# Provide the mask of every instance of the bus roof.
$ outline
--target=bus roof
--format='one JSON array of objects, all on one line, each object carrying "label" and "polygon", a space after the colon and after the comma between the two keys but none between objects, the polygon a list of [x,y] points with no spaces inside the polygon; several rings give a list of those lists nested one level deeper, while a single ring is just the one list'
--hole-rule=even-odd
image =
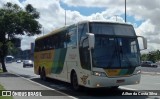
[{"label": "bus roof", "polygon": [[90,22],[94,22],[97,23],[95,22],[100,23],[110,23],[113,24],[111,23],[116,24],[120,24],[124,25],[122,24],[127,25],[133,25],[129,23],[120,22],[116,21],[110,21],[98,20],[85,20],[87,21],[82,21],[78,22],[78,24]]},{"label": "bus roof", "polygon": [[43,36],[36,38],[36,40],[38,40],[49,36],[57,33],[60,31],[62,31],[66,29],[67,29],[68,26],[64,26],[64,27],[57,29],[56,29],[49,33]]},{"label": "bus roof", "polygon": [[9,55],[5,56],[8,57],[10,57],[15,58],[13,56]]},{"label": "bus roof", "polygon": [[132,25],[128,23],[119,22],[115,21],[117,22],[112,21],[108,21],[98,20],[87,20],[85,21],[81,21],[77,23],[67,26],[61,27],[63,28],[56,29],[49,33],[43,36],[36,38],[36,40],[38,40],[49,36],[57,33],[61,31],[63,31],[67,29],[68,27],[73,25],[85,23],[93,22],[97,23],[95,22],[100,23],[98,22],[103,23],[109,23],[113,24],[111,23],[116,24],[128,25]]}]

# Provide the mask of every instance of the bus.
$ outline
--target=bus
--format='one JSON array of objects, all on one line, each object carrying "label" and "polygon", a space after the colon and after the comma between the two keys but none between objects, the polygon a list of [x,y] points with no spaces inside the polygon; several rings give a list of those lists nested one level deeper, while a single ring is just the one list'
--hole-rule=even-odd
[{"label": "bus", "polygon": [[10,55],[9,55],[5,57],[5,62],[8,63],[12,63],[14,61],[14,57]]},{"label": "bus", "polygon": [[[74,90],[78,90],[81,86],[89,88],[102,88],[106,87],[117,88],[123,85],[129,85],[136,84],[140,83],[140,75],[141,71],[140,66],[140,51],[146,49],[147,49],[147,40],[141,36],[137,36],[134,29],[132,25],[125,23],[112,22],[100,21],[82,21],[75,24],[68,26],[63,27],[59,29],[55,30],[48,34],[41,37],[39,37],[35,40],[34,61],[34,73],[40,75],[41,80],[45,80],[47,77],[51,78],[70,83]],[[140,49],[138,38],[141,38],[143,46],[143,49]]]}]

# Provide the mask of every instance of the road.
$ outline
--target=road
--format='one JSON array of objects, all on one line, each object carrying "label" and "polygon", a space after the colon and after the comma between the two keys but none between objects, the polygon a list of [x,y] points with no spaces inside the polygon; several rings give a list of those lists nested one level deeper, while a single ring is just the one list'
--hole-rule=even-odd
[{"label": "road", "polygon": [[[49,79],[46,81],[41,81],[39,78],[39,76],[34,74],[33,69],[32,67],[24,68],[23,69],[22,63],[12,63],[10,64],[6,64],[7,66],[8,71],[15,73],[25,78],[35,82],[53,89],[57,90],[61,92],[70,95],[68,96],[73,96],[76,98],[90,99],[88,98],[97,99],[104,99],[108,98],[117,99],[129,99],[127,98],[136,99],[134,98],[141,99],[151,98],[158,99],[160,98],[160,96],[151,96],[146,95],[140,96],[121,96],[122,93],[125,92],[134,94],[132,93],[136,91],[132,91],[135,90],[137,91],[135,92],[148,92],[148,91],[157,93],[160,95],[160,78],[159,80],[160,75],[155,73],[160,73],[160,67],[156,68],[142,67],[142,73],[145,72],[141,77],[141,83],[137,85],[134,85],[120,86],[118,90],[101,89],[95,90],[84,89],[79,92],[74,92],[71,88],[71,86],[67,83],[62,82],[54,80]],[[147,72],[148,74],[145,73]]]}]

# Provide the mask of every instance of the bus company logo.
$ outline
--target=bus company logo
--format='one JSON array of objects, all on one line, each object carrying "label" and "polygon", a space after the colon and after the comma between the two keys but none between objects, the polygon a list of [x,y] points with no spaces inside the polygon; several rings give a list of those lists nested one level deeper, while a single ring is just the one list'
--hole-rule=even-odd
[{"label": "bus company logo", "polygon": [[76,59],[76,54],[69,54],[69,59]]},{"label": "bus company logo", "polygon": [[11,91],[2,91],[2,96],[11,96],[11,94],[12,96]]},{"label": "bus company logo", "polygon": [[87,80],[88,76],[84,75],[81,77],[82,84],[83,83],[85,86],[87,84]]},{"label": "bus company logo", "polygon": [[51,59],[51,53],[42,53],[40,57],[42,59]]}]

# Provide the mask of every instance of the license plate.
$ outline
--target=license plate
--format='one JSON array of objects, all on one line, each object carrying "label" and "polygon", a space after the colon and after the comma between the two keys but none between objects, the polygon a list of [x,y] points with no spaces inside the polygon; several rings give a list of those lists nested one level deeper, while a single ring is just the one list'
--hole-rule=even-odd
[{"label": "license plate", "polygon": [[126,81],[123,79],[119,79],[121,80],[117,80],[116,83],[122,83]]}]

